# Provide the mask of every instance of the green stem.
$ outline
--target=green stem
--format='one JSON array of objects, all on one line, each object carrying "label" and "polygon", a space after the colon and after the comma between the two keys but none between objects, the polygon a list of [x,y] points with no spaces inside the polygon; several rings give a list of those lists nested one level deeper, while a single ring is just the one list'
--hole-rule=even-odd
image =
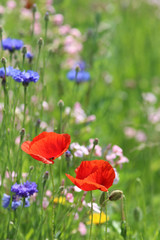
[{"label": "green stem", "polygon": [[93,202],[92,191],[90,191],[91,195],[91,220],[90,231],[89,240],[93,239],[91,237],[92,233],[93,219]]},{"label": "green stem", "polygon": [[10,52],[10,64],[12,67],[12,64],[13,52]]},{"label": "green stem", "polygon": [[26,101],[27,87],[28,86],[24,86],[24,106],[23,119],[23,128],[25,128],[25,124],[26,114],[26,105],[27,105]]},{"label": "green stem", "polygon": [[52,193],[53,197],[52,208],[52,240],[54,240],[55,236],[55,218],[54,203],[54,192],[55,190],[54,187],[55,189],[54,185],[54,181],[52,169],[52,167],[50,164],[50,172],[52,183],[53,190]]},{"label": "green stem", "polygon": [[[105,206],[106,214],[106,227],[105,240],[109,239],[108,238],[108,232],[107,231],[108,227],[107,214],[107,200]],[[107,199],[107,197],[105,198]]]},{"label": "green stem", "polygon": [[33,12],[33,17],[32,28],[31,35],[33,38],[34,34],[34,30],[35,20],[35,12]]},{"label": "green stem", "polygon": [[25,204],[25,198],[23,198],[23,205],[20,213],[19,216],[17,224],[16,231],[15,240],[17,240],[18,232],[20,224],[20,221],[22,214]]},{"label": "green stem", "polygon": [[121,220],[122,218],[121,223],[121,235],[123,236],[124,240],[128,239],[127,238],[127,230],[125,217],[124,206],[124,202],[123,201],[124,197],[122,194],[121,201]]}]

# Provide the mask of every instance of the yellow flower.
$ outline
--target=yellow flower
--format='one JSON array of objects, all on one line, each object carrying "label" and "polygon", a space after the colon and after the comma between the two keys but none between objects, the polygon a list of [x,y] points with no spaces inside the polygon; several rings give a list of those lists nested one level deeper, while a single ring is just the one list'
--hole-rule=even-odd
[{"label": "yellow flower", "polygon": [[54,203],[58,203],[64,205],[66,201],[66,198],[61,196],[58,198],[59,197],[54,198]]},{"label": "yellow flower", "polygon": [[[102,214],[98,213],[93,213],[93,224],[99,224],[100,223],[101,224],[105,222],[106,222],[106,214],[103,212],[100,213]],[[89,218],[89,222],[88,220],[87,224],[91,224],[91,220],[92,216],[90,214]],[[107,220],[108,222],[109,218],[107,215]]]}]

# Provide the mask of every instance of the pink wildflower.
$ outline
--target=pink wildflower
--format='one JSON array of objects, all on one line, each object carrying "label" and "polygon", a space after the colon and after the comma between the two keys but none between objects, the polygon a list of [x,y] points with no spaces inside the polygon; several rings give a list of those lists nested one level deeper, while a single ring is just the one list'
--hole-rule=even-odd
[{"label": "pink wildflower", "polygon": [[78,231],[79,231],[81,236],[85,236],[87,234],[87,230],[86,225],[82,222],[80,222],[78,227]]}]

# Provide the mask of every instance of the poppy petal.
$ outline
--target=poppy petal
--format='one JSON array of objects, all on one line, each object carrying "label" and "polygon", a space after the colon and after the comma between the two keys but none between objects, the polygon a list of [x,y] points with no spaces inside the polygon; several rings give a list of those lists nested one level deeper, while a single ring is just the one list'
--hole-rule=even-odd
[{"label": "poppy petal", "polygon": [[105,160],[94,160],[90,161],[82,161],[80,165],[76,170],[75,173],[76,171],[76,178],[83,179],[87,177],[94,172],[106,162]]},{"label": "poppy petal", "polygon": [[31,141],[27,141],[25,142],[21,145],[21,149],[35,159],[42,162],[46,164],[51,164],[55,163],[52,161],[57,158],[63,154],[65,152],[66,152],[71,142],[70,135],[66,134],[60,134],[53,132],[43,132],[37,136]]},{"label": "poppy petal", "polygon": [[31,142],[32,141],[27,141],[23,143],[22,142],[21,148],[23,151],[29,154],[29,150]]}]

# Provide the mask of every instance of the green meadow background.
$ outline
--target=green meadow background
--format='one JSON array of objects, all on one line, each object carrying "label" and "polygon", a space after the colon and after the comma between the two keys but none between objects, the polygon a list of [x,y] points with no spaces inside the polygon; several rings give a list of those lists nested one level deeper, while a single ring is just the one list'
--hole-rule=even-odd
[{"label": "green meadow background", "polygon": [[[81,57],[87,64],[87,69],[91,75],[91,81],[80,85],[75,90],[74,83],[66,78],[67,70],[60,66],[63,56],[58,53],[52,53],[47,56],[45,76],[45,89],[43,90],[33,83],[28,88],[28,102],[30,118],[26,125],[26,132],[31,140],[35,135],[37,118],[51,125],[54,118],[54,129],[57,130],[59,126],[59,109],[57,104],[60,99],[64,100],[64,105],[72,107],[76,101],[80,102],[87,115],[96,114],[96,120],[89,125],[91,131],[87,132],[83,126],[70,123],[66,125],[65,132],[71,135],[71,141],[89,145],[89,138],[98,138],[100,145],[104,148],[109,144],[116,144],[122,148],[125,156],[129,159],[129,163],[124,164],[122,169],[118,169],[120,180],[118,184],[113,186],[112,189],[119,189],[123,191],[125,198],[127,229],[127,239],[142,240],[156,240],[160,239],[160,134],[156,126],[148,121],[147,106],[143,101],[142,93],[152,92],[158,100],[154,105],[158,110],[160,98],[160,4],[151,4],[145,0],[88,0],[84,1],[76,0],[54,0],[55,11],[64,15],[64,21],[73,27],[78,28],[85,37]],[[37,42],[40,35],[31,40],[28,29],[31,23],[18,20],[16,11],[7,13],[0,21],[6,36],[20,39],[35,46],[34,50],[37,54]],[[110,217],[109,224],[110,233],[108,239],[124,239],[119,235],[121,218],[120,207],[120,202],[108,203]],[[41,235],[33,234],[33,230],[38,222],[41,214],[35,216],[36,210],[29,209],[28,226],[29,235],[19,235],[19,239],[47,239],[46,233],[48,231],[47,216],[44,221],[44,230]],[[0,163],[1,175],[3,175],[6,168],[14,170],[18,148],[13,141],[10,146],[14,150],[9,154],[13,164],[7,165],[7,147],[3,146],[1,137],[1,159]],[[41,182],[40,177],[48,167],[41,165],[23,152],[22,171],[27,171],[32,164],[36,168],[31,180]],[[126,138],[124,131],[125,127],[131,127],[137,130],[142,130],[146,135],[146,142],[137,142],[134,138]],[[31,104],[30,97],[36,93],[41,103],[42,99],[51,104],[51,110],[42,114],[37,106]],[[44,19],[45,9],[44,0],[36,2],[41,15],[42,26],[44,26]],[[62,236],[56,239],[88,239],[79,235],[71,237],[68,230],[66,237]],[[6,226],[8,221],[7,212],[1,208],[0,212]],[[23,89],[20,88],[17,103],[23,103]],[[93,227],[93,240],[98,239],[97,233],[97,226]],[[54,168],[56,181],[58,187],[58,163]],[[6,239],[3,233],[3,220],[0,225],[2,239]],[[100,192],[96,191],[94,194],[98,203]],[[13,132],[14,137],[19,136],[19,132],[16,128]],[[10,86],[16,95],[13,81]],[[3,94],[0,94],[0,102],[3,102]],[[40,65],[42,65],[44,52],[41,57]],[[4,190],[1,185],[1,198]],[[22,223],[21,229],[25,229],[25,224]],[[75,169],[69,169],[70,175]],[[48,46],[53,39],[48,39]],[[7,59],[9,64],[9,56],[5,53]],[[102,230],[99,236],[103,239]],[[53,27],[49,21],[49,28]],[[8,128],[12,129],[11,122]],[[63,123],[67,121],[64,116]],[[2,6],[7,1],[2,1]],[[68,185],[70,180],[66,180]]]}]

